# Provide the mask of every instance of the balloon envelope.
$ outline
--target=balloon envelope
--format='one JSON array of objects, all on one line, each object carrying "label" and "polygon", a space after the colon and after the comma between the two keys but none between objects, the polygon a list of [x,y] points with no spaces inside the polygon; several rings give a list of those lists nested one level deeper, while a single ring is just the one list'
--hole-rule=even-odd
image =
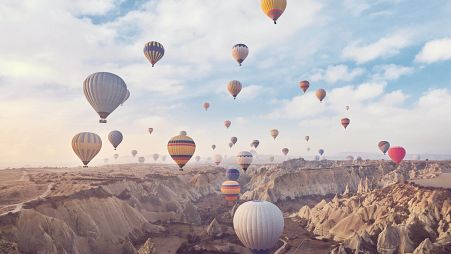
[{"label": "balloon envelope", "polygon": [[228,83],[227,88],[229,92],[233,97],[235,99],[240,92],[242,88],[242,84],[238,81],[237,80],[233,80]]},{"label": "balloon envelope", "polygon": [[236,144],[237,140],[237,137],[232,137],[231,140],[232,143],[235,144]]},{"label": "balloon envelope", "polygon": [[284,221],[282,211],[275,205],[266,201],[248,201],[239,206],[233,217],[233,224],[235,232],[244,246],[254,251],[264,251],[273,248],[278,241],[284,229]]},{"label": "balloon envelope", "polygon": [[233,57],[239,64],[241,66],[243,61],[245,60],[248,55],[249,51],[248,47],[244,44],[237,44],[233,46],[232,51],[232,55]]},{"label": "balloon envelope", "polygon": [[145,161],[145,157],[139,157],[138,160],[139,163],[144,163]]},{"label": "balloon envelope", "polygon": [[308,89],[310,85],[309,81],[305,80],[303,82],[302,80],[299,84],[300,89],[305,93]]},{"label": "balloon envelope", "polygon": [[309,136],[305,136],[305,140],[308,142],[310,138]]},{"label": "balloon envelope", "polygon": [[341,121],[341,125],[346,129],[347,127],[350,123],[350,119],[348,118],[342,118]]},{"label": "balloon envelope", "polygon": [[152,65],[152,68],[164,55],[165,51],[163,46],[161,43],[154,41],[150,41],[145,44],[143,51],[145,56]]},{"label": "balloon envelope", "polygon": [[378,144],[379,149],[385,154],[386,154],[386,153],[390,147],[390,143],[387,141],[380,141]]},{"label": "balloon envelope", "polygon": [[168,152],[173,160],[176,162],[180,169],[181,171],[185,165],[191,158],[195,151],[196,147],[195,143],[192,138],[191,138],[185,134],[187,133],[185,132],[181,132],[180,135],[175,136],[170,139],[167,146]]},{"label": "balloon envelope", "polygon": [[398,164],[403,160],[406,154],[406,150],[402,147],[398,146],[396,146],[388,149],[388,154],[392,161]]},{"label": "balloon envelope", "polygon": [[151,135],[154,129],[152,128],[148,128],[149,135],[150,133]]},{"label": "balloon envelope", "polygon": [[284,148],[283,147],[282,152],[285,156],[288,154],[289,150],[288,148]]},{"label": "balloon envelope", "polygon": [[240,171],[237,169],[233,168],[229,168],[228,170],[227,168],[226,175],[227,179],[232,181],[236,181],[238,180],[240,175]]},{"label": "balloon envelope", "polygon": [[318,152],[321,156],[324,154],[324,150],[323,149],[319,149]]},{"label": "balloon envelope", "polygon": [[123,136],[121,132],[116,130],[109,132],[108,138],[110,142],[113,146],[116,151],[117,146],[122,142],[123,138]]},{"label": "balloon envelope", "polygon": [[282,14],[286,8],[287,2],[286,0],[262,0],[261,3],[261,8],[266,15],[273,20],[274,24],[275,24],[278,19]]},{"label": "balloon envelope", "polygon": [[222,159],[222,156],[220,154],[216,154],[214,157],[214,162],[217,166],[221,163]]},{"label": "balloon envelope", "polygon": [[211,146],[212,150],[215,150],[216,146],[217,145],[212,144],[214,145]]},{"label": "balloon envelope", "polygon": [[224,123],[225,127],[228,128],[231,126],[231,121],[230,120],[226,120]]},{"label": "balloon envelope", "polygon": [[203,105],[203,108],[207,111],[210,106],[211,105],[207,102],[206,101]]},{"label": "balloon envelope", "polygon": [[326,96],[326,91],[323,89],[319,89],[318,90],[317,89],[315,93],[316,97],[320,100],[321,103],[323,100]]},{"label": "balloon envelope", "polygon": [[84,132],[77,134],[73,137],[72,142],[72,148],[75,153],[80,159],[84,165],[84,167],[87,167],[88,163],[98,154],[101,149],[102,145],[101,138],[97,134],[88,132]]},{"label": "balloon envelope", "polygon": [[122,105],[124,105],[122,104],[126,102],[124,101],[127,101],[129,99],[130,95],[130,91],[127,89],[126,95],[123,100],[121,104]]},{"label": "balloon envelope", "polygon": [[221,192],[224,196],[227,201],[235,201],[239,198],[240,190],[240,185],[238,182],[229,180],[224,182],[223,182],[221,186]]},{"label": "balloon envelope", "polygon": [[200,156],[196,156],[195,159],[196,162],[199,162],[200,160]]},{"label": "balloon envelope", "polygon": [[270,133],[274,140],[275,139],[276,139],[279,134],[279,131],[276,129],[272,129],[270,132]]},{"label": "balloon envelope", "polygon": [[157,153],[153,154],[153,156],[152,156],[155,162],[156,161],[157,161],[159,157],[159,154],[155,154]]},{"label": "balloon envelope", "polygon": [[244,171],[246,171],[249,166],[252,162],[253,157],[251,153],[247,151],[242,151],[241,153],[240,151],[236,157],[236,160],[237,162],[243,170]]},{"label": "balloon envelope", "polygon": [[134,158],[137,154],[139,152],[136,150],[132,150],[131,153]]}]

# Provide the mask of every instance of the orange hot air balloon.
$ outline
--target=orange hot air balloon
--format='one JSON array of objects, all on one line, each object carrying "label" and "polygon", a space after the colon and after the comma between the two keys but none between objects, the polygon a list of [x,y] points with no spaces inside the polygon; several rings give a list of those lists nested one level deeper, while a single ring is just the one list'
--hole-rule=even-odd
[{"label": "orange hot air balloon", "polygon": [[179,166],[181,171],[182,171],[185,165],[191,158],[195,151],[196,147],[195,143],[192,138],[186,135],[186,132],[181,132],[180,135],[174,137],[170,139],[167,146],[168,152],[172,158],[178,165]]},{"label": "orange hot air balloon", "polygon": [[341,125],[346,129],[347,127],[350,123],[350,119],[348,118],[342,118],[341,121]]},{"label": "orange hot air balloon", "polygon": [[388,154],[392,161],[398,164],[403,160],[406,154],[406,150],[402,147],[398,146],[396,146],[388,149]]},{"label": "orange hot air balloon", "polygon": [[206,112],[210,106],[211,105],[207,102],[206,101],[203,105],[203,107],[205,110]]},{"label": "orange hot air balloon", "polygon": [[309,81],[305,80],[303,82],[302,80],[299,84],[300,89],[305,93],[308,89],[310,85]]},{"label": "orange hot air balloon", "polygon": [[278,19],[283,13],[286,8],[287,4],[287,0],[262,0],[261,3],[261,7],[263,11],[267,16],[273,20],[275,25]]},{"label": "orange hot air balloon", "polygon": [[224,125],[227,127],[225,128],[229,128],[231,125],[231,121],[230,120],[226,120],[224,123]]},{"label": "orange hot air balloon", "polygon": [[240,184],[236,181],[228,180],[224,182],[223,182],[221,186],[221,192],[224,196],[227,201],[231,202],[235,201],[239,198],[240,190]]},{"label": "orange hot air balloon", "polygon": [[242,88],[242,84],[238,81],[237,80],[233,80],[228,83],[227,88],[229,92],[233,97],[235,99],[240,92]]},{"label": "orange hot air balloon", "polygon": [[317,98],[318,98],[321,103],[326,96],[326,91],[323,89],[319,89],[317,90],[316,90],[315,94]]}]

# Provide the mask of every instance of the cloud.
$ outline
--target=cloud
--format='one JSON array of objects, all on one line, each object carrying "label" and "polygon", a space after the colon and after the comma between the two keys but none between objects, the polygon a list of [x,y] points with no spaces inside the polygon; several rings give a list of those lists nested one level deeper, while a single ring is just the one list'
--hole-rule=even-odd
[{"label": "cloud", "polygon": [[310,79],[314,82],[323,80],[327,82],[328,83],[335,83],[339,81],[350,81],[357,77],[361,75],[365,72],[364,69],[360,68],[356,68],[351,70],[349,70],[348,66],[344,65],[331,65],[333,66],[328,66],[327,69],[321,69],[311,75]]},{"label": "cloud", "polygon": [[371,7],[369,3],[365,0],[345,0],[343,3],[346,9],[350,10],[351,11],[353,15],[359,15],[364,11],[370,8]]},{"label": "cloud", "polygon": [[421,63],[432,63],[434,62],[450,60],[451,58],[451,38],[442,38],[444,39],[439,39],[430,41],[425,44],[419,53],[415,56],[415,61]]},{"label": "cloud", "polygon": [[402,76],[405,75],[412,74],[414,70],[414,68],[410,67],[393,64],[389,64],[387,65],[383,65],[375,66],[373,70],[376,72],[373,74],[373,78],[377,80],[394,80],[398,79]]},{"label": "cloud", "polygon": [[409,34],[400,32],[380,39],[375,42],[368,44],[364,45],[362,41],[356,41],[352,42],[342,50],[342,57],[353,60],[360,64],[364,63],[383,57],[385,58],[391,56],[398,54],[401,49],[411,44],[411,37]]}]

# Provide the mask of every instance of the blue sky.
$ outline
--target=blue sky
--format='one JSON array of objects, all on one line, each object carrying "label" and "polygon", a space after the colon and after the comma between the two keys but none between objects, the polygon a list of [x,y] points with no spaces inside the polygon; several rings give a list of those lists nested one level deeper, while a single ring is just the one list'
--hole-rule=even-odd
[{"label": "blue sky", "polygon": [[[376,145],[379,140],[388,139],[392,144],[405,146],[409,153],[451,153],[449,133],[451,109],[451,6],[449,1],[417,1],[397,0],[289,1],[286,11],[275,26],[260,10],[259,1],[247,0],[211,1],[193,0],[135,1],[104,0],[98,1],[63,1],[5,1],[0,4],[0,15],[5,18],[0,27],[7,36],[0,41],[0,95],[2,99],[0,145],[10,148],[0,155],[0,165],[75,165],[79,163],[70,148],[71,137],[80,131],[94,131],[102,137],[104,146],[92,164],[99,164],[114,153],[106,137],[109,131],[117,129],[124,133],[125,139],[117,151],[122,157],[129,156],[131,149],[137,149],[141,155],[166,154],[166,143],[169,138],[183,129],[198,143],[198,154],[204,157],[213,156],[210,145],[217,144],[217,153],[230,155],[249,148],[249,142],[260,139],[259,153],[280,155],[283,147],[290,147],[290,155],[310,157],[320,148],[324,148],[327,155],[349,152],[378,152]],[[82,84],[87,75],[99,71],[108,71],[119,75],[125,80],[131,93],[130,99],[110,116],[108,125],[97,124],[97,115],[84,98]],[[151,40],[161,41],[167,51],[164,57],[153,69],[141,53],[144,43]],[[241,68],[231,58],[231,47],[237,43],[246,43],[251,51]],[[227,81],[238,79],[245,86],[235,102],[226,90]],[[325,88],[329,94],[321,105],[312,95],[317,88]],[[312,86],[304,96],[298,87],[298,81],[309,79]],[[338,121],[345,116],[352,120],[348,130],[344,131]],[[237,146],[230,151],[227,146],[230,136],[238,136]],[[274,142],[268,133],[271,128],[279,129],[280,137]],[[201,106],[206,100],[212,105],[206,113]],[[150,136],[146,133],[147,127],[155,127],[155,133]],[[226,130],[222,122],[232,120],[231,128]],[[304,135],[311,135],[310,145],[303,141]],[[347,112],[343,109],[347,104],[352,108]]]}]

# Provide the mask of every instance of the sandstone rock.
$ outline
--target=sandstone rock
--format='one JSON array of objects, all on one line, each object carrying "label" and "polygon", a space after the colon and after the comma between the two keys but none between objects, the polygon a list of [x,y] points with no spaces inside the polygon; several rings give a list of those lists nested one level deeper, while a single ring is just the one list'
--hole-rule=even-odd
[{"label": "sandstone rock", "polygon": [[219,237],[223,235],[223,233],[222,226],[217,222],[216,218],[212,220],[207,229],[207,234],[212,237]]},{"label": "sandstone rock", "polygon": [[433,244],[432,243],[429,238],[427,238],[422,242],[418,245],[418,246],[413,252],[413,254],[430,254],[434,248]]},{"label": "sandstone rock", "polygon": [[138,250],[138,254],[155,254],[157,253],[155,247],[154,243],[152,242],[151,238],[148,238],[142,247]]}]

